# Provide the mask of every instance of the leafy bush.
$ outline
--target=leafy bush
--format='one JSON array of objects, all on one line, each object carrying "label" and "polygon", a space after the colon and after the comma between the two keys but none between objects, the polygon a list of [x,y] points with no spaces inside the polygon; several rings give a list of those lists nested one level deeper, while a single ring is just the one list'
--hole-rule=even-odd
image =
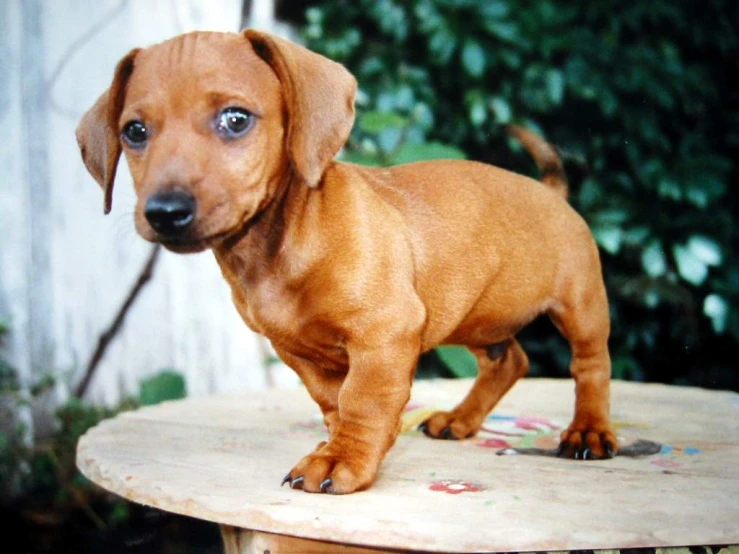
[{"label": "leafy bush", "polygon": [[[10,530],[7,540],[13,553],[16,544],[26,552],[131,552],[131,544],[137,544],[136,551],[220,552],[220,538],[215,525],[135,505],[94,485],[77,470],[75,460],[78,440],[89,429],[106,419],[136,407],[184,397],[186,393],[185,378],[169,369],[141,382],[138,398],[127,398],[114,408],[94,406],[74,397],[54,411],[52,428],[29,444],[24,425],[18,416],[21,406],[29,406],[34,412],[49,401],[43,395],[56,384],[51,376],[44,377],[26,392],[20,386],[17,371],[0,358],[0,495],[0,514]],[[7,329],[0,324],[0,340]]]},{"label": "leafy bush", "polygon": [[169,400],[174,400],[181,399],[186,397],[186,382],[184,377],[180,374],[171,370],[165,370],[152,377],[143,380],[140,385],[139,403],[144,406],[156,404]]},{"label": "leafy bush", "polygon": [[[74,397],[57,409],[54,415],[54,431],[51,437],[39,437],[33,448],[26,443],[22,426],[0,429],[0,482],[4,485],[0,499],[0,505],[16,505],[25,510],[64,510],[70,506],[84,509],[93,519],[97,517],[89,505],[93,496],[99,501],[102,493],[76,470],[75,456],[78,440],[87,430],[108,418],[143,405],[151,405],[167,400],[183,398],[186,394],[185,380],[181,375],[169,370],[141,382],[139,398],[126,398],[115,408],[95,406]],[[33,387],[30,398],[20,395],[14,370],[6,369],[0,382],[0,399],[9,400],[9,409],[15,409],[23,403],[31,403],[53,384],[53,380],[44,377],[39,386]],[[125,514],[126,509],[121,501],[107,496],[105,509],[109,511],[109,522],[114,522]]]},{"label": "leafy bush", "polygon": [[[358,120],[344,156],[349,160],[379,165],[437,157],[468,157],[536,175],[530,159],[504,136],[503,125],[515,120],[541,132],[562,151],[571,181],[571,203],[588,221],[600,247],[611,304],[613,370],[616,377],[739,388],[739,381],[727,354],[739,350],[739,260],[731,256],[738,242],[733,222],[738,202],[727,184],[736,179],[739,120],[737,88],[728,85],[737,79],[739,5],[726,0],[698,3],[659,0],[628,3],[542,0],[523,3],[505,0],[311,0],[302,31],[308,47],[346,65],[359,78]],[[550,327],[539,324],[521,334],[524,347],[533,355],[533,374],[565,374],[569,357],[565,341],[555,338]]]}]

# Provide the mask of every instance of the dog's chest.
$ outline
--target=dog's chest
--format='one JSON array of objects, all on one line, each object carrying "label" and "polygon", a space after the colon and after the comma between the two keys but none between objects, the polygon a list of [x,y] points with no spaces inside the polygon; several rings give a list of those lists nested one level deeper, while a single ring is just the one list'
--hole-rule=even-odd
[{"label": "dog's chest", "polygon": [[327,369],[344,370],[347,366],[347,357],[339,332],[320,317],[322,300],[313,296],[309,297],[304,291],[295,290],[278,280],[264,279],[248,285],[236,284],[240,291],[234,291],[234,300],[243,319],[251,329],[266,336],[278,351],[284,351],[294,355],[309,359]]}]

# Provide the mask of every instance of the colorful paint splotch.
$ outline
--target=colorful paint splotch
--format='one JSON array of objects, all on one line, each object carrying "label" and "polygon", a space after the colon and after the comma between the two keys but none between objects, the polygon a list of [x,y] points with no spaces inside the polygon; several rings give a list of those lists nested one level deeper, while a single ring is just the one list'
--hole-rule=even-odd
[{"label": "colorful paint splotch", "polygon": [[471,482],[460,480],[442,480],[433,482],[429,487],[429,490],[437,492],[443,492],[455,495],[467,492],[471,492],[473,493],[485,490],[483,486]]},{"label": "colorful paint splotch", "polygon": [[650,461],[651,464],[666,469],[673,469],[681,467],[686,461],[682,456],[688,456],[693,457],[703,453],[699,447],[689,446],[680,447],[668,444],[663,444],[660,453],[660,458]]},{"label": "colorful paint splotch", "polygon": [[494,436],[515,437],[538,436],[559,431],[562,427],[557,423],[545,418],[525,416],[509,416],[493,414],[487,417],[482,426],[481,433],[489,434]]},{"label": "colorful paint splotch", "polygon": [[476,444],[476,446],[487,448],[499,449],[512,448],[512,445],[506,440],[500,438],[493,437],[489,438],[481,438]]},{"label": "colorful paint splotch", "polygon": [[329,435],[320,415],[316,415],[311,421],[301,421],[291,424],[289,428],[281,433],[284,438],[297,440],[320,437],[321,438],[325,438]]},{"label": "colorful paint splotch", "polygon": [[650,463],[659,467],[667,469],[672,469],[680,467],[681,465],[680,463],[671,458],[660,458],[652,461]]},{"label": "colorful paint splotch", "polygon": [[[485,420],[475,437],[460,442],[462,446],[485,448],[495,450],[497,454],[524,454],[546,456],[555,456],[559,443],[563,423],[540,417],[490,414]],[[702,452],[699,448],[691,446],[679,447],[647,441],[634,437],[618,436],[620,446],[618,455],[636,458],[653,455],[659,453],[663,456],[696,456]],[[408,404],[402,414],[401,433],[412,435],[421,434],[417,427],[439,410],[437,406],[414,404]],[[317,414],[312,420],[293,423],[282,435],[285,438],[298,440],[318,437],[327,438],[327,432],[321,416]],[[672,464],[663,467],[678,467]]]},{"label": "colorful paint splotch", "polygon": [[558,445],[561,426],[557,423],[544,418],[524,416],[509,416],[494,414],[487,417],[475,440],[475,446],[499,450],[521,448],[531,448],[556,449]]},{"label": "colorful paint splotch", "polygon": [[[492,414],[487,417],[477,435],[463,444],[498,450],[502,449],[523,447],[556,448],[560,431],[563,426],[546,418],[526,416],[512,416]],[[439,410],[431,406],[409,405],[403,413],[403,423],[402,428],[404,433],[417,433],[417,426]]]},{"label": "colorful paint splotch", "polygon": [[663,444],[660,454],[664,456],[672,454],[676,455],[685,454],[683,455],[693,456],[701,454],[701,449],[696,447],[691,446],[679,447],[672,445],[667,444]]}]

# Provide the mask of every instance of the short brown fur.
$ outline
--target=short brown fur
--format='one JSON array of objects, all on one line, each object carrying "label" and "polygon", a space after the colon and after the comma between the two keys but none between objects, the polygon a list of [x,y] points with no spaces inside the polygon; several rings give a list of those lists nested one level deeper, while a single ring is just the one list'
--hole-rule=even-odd
[{"label": "short brown fur", "polygon": [[[127,55],[117,68],[111,87],[82,119],[77,134],[86,166],[110,196],[117,158],[123,147],[139,198],[134,219],[139,234],[176,252],[193,252],[212,247],[240,314],[250,328],[267,336],[282,360],[296,371],[323,412],[330,437],[299,462],[285,478],[293,487],[312,492],[349,493],[371,485],[383,458],[396,439],[419,355],[440,344],[466,344],[479,360],[479,375],[466,399],[453,411],[434,414],[422,427],[434,438],[462,438],[474,435],[499,398],[529,369],[527,357],[513,336],[538,315],[547,313],[571,345],[576,397],[574,421],[562,435],[561,454],[568,457],[605,458],[615,453],[616,441],[609,419],[609,316],[598,251],[586,224],[565,201],[566,181],[554,149],[528,130],[513,130],[541,166],[549,186],[496,167],[468,161],[430,161],[379,169],[333,161],[353,125],[356,81],[342,66],[283,39],[251,30],[240,35],[196,32]],[[197,216],[185,235],[174,238],[161,236],[148,223],[143,211],[148,198],[163,190],[185,190],[197,200]],[[237,105],[257,115],[253,128],[241,138],[226,141],[213,131],[213,120],[223,107]],[[125,124],[132,119],[144,121],[149,132],[146,148],[134,150],[117,140]]]}]

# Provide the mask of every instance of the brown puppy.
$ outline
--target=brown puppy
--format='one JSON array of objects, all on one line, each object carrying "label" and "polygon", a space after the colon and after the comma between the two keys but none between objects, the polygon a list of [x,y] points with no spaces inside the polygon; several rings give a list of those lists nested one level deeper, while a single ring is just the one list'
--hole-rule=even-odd
[{"label": "brown puppy", "polygon": [[603,459],[614,454],[617,443],[609,421],[609,316],[598,251],[586,224],[565,201],[566,183],[555,152],[535,135],[520,129],[512,130],[535,156],[549,186],[492,166],[466,161],[433,161],[380,169],[333,161],[353,126],[356,81],[342,66],[281,38],[250,30],[240,35],[196,32],[126,55],[117,66],[112,85],[82,119],[77,134],[85,165],[105,190],[105,211],[110,211],[113,181],[120,152],[125,151],[137,193],[136,228],[143,237],[180,253],[212,248],[243,319],[250,328],[267,336],[284,362],[296,371],[324,414],[330,438],[305,457],[284,478],[293,487],[312,492],[348,493],[368,487],[398,433],[401,411],[408,400],[418,355],[442,343],[467,345],[478,358],[479,375],[466,399],[453,411],[434,414],[422,427],[434,438],[464,438],[475,434],[489,411],[527,369],[529,363],[514,334],[537,316],[546,312],[572,346],[571,371],[576,383],[575,418],[561,438],[562,456]]}]

